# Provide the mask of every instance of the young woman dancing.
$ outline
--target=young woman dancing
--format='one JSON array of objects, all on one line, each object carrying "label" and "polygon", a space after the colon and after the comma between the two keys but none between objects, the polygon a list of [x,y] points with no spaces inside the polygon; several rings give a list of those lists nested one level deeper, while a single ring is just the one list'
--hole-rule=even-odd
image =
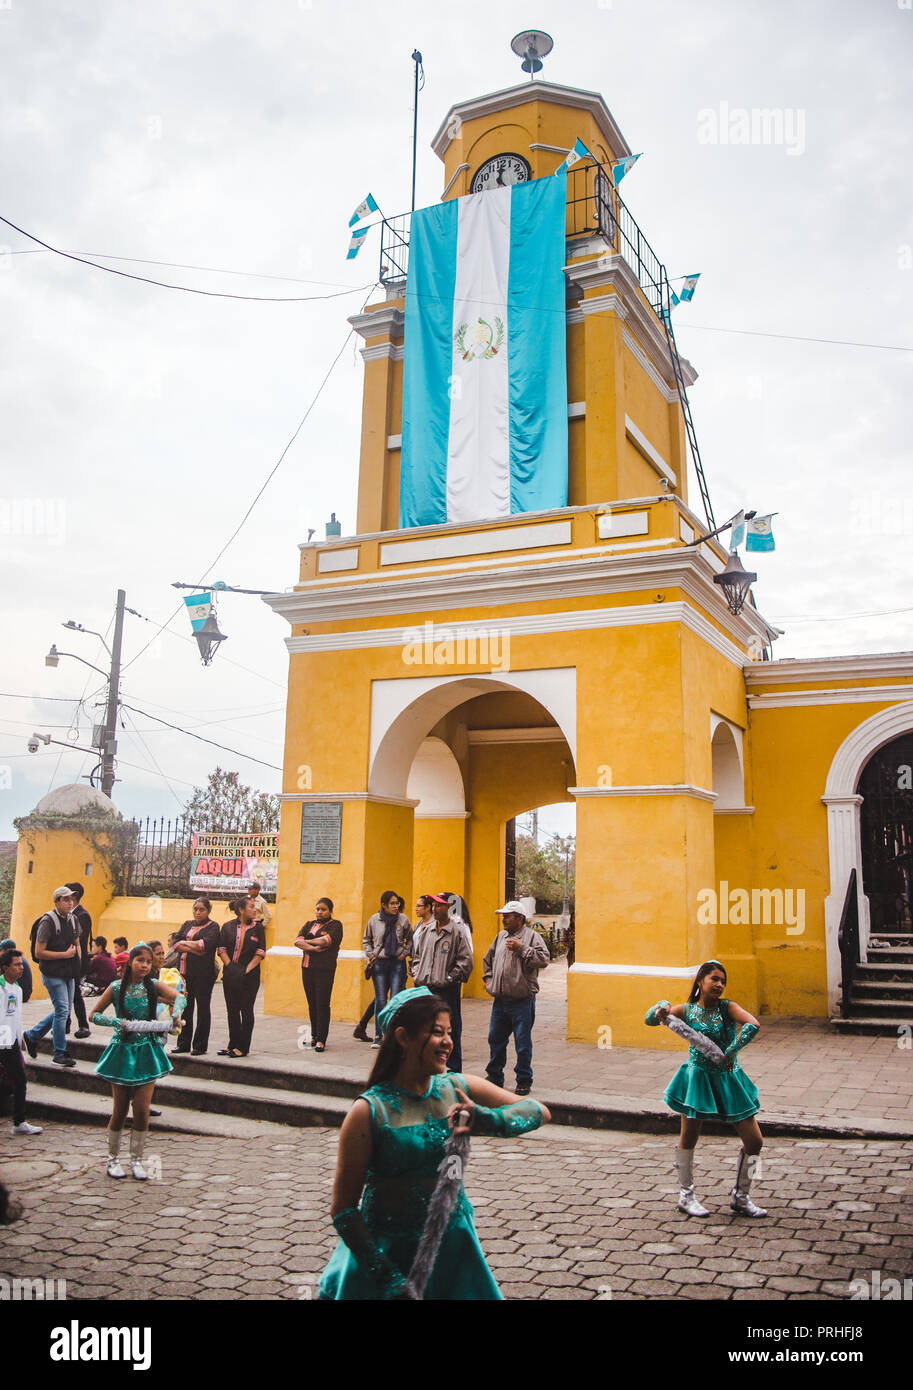
[{"label": "young woman dancing", "polygon": [[650,1026],[657,1026],[671,1015],[681,1020],[696,1032],[712,1040],[724,1055],[722,1061],[714,1061],[697,1046],[690,1046],[688,1061],[679,1068],[664,1094],[664,1102],[681,1115],[681,1132],[676,1158],[680,1187],[678,1208],[690,1216],[706,1217],[709,1213],[694,1196],[693,1155],[705,1119],[718,1119],[732,1125],[742,1142],[735,1185],[729,1199],[734,1213],[759,1218],[768,1214],[749,1197],[755,1161],[764,1141],[755,1116],[760,1107],[757,1088],[739,1065],[738,1054],[760,1031],[757,1020],[733,1001],[722,998],[728,975],[720,962],[711,959],[700,966],[694,979],[687,1003],[670,1007],[669,1001],[661,1000],[649,1010],[644,1021]]},{"label": "young woman dancing", "polygon": [[[164,1037],[173,1027],[172,1020],[157,1020],[159,1000],[170,1004],[175,1021],[182,1013],[187,998],[168,986],[152,979],[153,953],[146,943],[139,943],[130,951],[121,980],[113,982],[99,1000],[93,1024],[115,1027],[115,1035],[96,1065],[96,1074],[111,1082],[114,1104],[108,1131],[107,1175],[115,1179],[127,1176],[118,1158],[124,1124],[132,1101],[133,1117],[130,1145],[132,1176],[140,1181],[147,1178],[143,1158],[151,1102],[156,1080],[174,1070],[164,1051]],[[113,1016],[104,1013],[112,1000],[116,1008]]]},{"label": "young woman dancing", "polygon": [[[406,1285],[419,1246],[451,1131],[511,1137],[539,1127],[551,1118],[546,1108],[532,1099],[521,1100],[484,1079],[446,1072],[452,1046],[449,1006],[423,986],[399,992],[381,1011],[377,1021],[384,1038],[366,1091],[356,1100],[341,1129],[331,1211],[340,1240],[320,1280],[320,1298],[338,1300],[387,1300],[413,1297]],[[499,1300],[502,1296],[481,1251],[473,1221],[473,1212],[462,1186],[460,1165],[458,1192],[423,1296],[430,1300]]]}]

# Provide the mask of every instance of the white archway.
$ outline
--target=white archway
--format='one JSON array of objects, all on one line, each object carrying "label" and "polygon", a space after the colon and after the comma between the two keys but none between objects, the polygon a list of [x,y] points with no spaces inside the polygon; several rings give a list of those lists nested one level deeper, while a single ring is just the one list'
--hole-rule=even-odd
[{"label": "white archway", "polygon": [[861,950],[862,960],[866,961],[870,924],[869,902],[863,890],[860,820],[861,797],[855,791],[867,761],[882,747],[897,737],[913,731],[913,701],[906,701],[887,708],[865,720],[850,733],[837,750],[828,773],[823,801],[827,811],[830,892],[825,901],[825,924],[829,1011],[834,1012],[838,1003],[841,974],[841,965],[837,935],[851,869],[856,868]]},{"label": "white archway", "polygon": [[370,752],[368,791],[373,795],[400,798],[406,798],[410,771],[420,747],[431,729],[454,708],[482,694],[503,691],[521,692],[536,700],[552,716],[568,743],[572,756],[576,761],[576,667],[492,674],[491,675],[393,679],[372,682]]},{"label": "white archway", "polygon": [[742,731],[720,716],[711,714],[712,791],[718,796],[714,806],[714,814],[745,807],[743,762],[742,757]]},{"label": "white archway", "polygon": [[464,783],[459,764],[451,748],[441,738],[429,737],[424,739],[417,752],[409,773],[406,798],[417,802],[415,813],[416,818],[446,818],[464,816],[466,812]]}]

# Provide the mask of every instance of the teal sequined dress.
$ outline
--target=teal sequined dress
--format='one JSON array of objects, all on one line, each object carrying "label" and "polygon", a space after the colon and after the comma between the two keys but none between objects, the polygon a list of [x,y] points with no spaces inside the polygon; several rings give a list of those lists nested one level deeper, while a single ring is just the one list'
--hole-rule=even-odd
[{"label": "teal sequined dress", "polygon": [[[735,1124],[758,1113],[760,1106],[757,1088],[740,1066],[736,1057],[731,1070],[721,1069],[695,1048],[690,1047],[688,1060],[674,1075],[664,1095],[664,1100],[672,1109],[689,1118],[712,1118]],[[718,1005],[706,1011],[698,1004],[685,1004],[684,1020],[691,1028],[709,1037],[725,1052],[736,1036],[738,1025],[729,1017],[728,1000],[721,1000]]]},{"label": "teal sequined dress", "polygon": [[[102,1055],[96,1067],[96,1074],[115,1084],[133,1087],[148,1084],[171,1072],[173,1068],[159,1039],[168,1035],[117,1033]],[[149,1004],[145,983],[128,986],[125,1002],[125,1017],[138,1020],[149,1019]],[[115,1008],[122,982],[116,980],[111,986]]]},{"label": "teal sequined dress", "polygon": [[[467,1091],[465,1079],[457,1073],[435,1075],[424,1098],[387,1082],[370,1088],[362,1097],[370,1105],[373,1154],[359,1211],[379,1249],[403,1276],[408,1275],[420,1240],[437,1175],[450,1134],[446,1113],[459,1101],[455,1087]],[[502,1300],[502,1295],[488,1267],[474,1228],[473,1210],[462,1188],[452,1213],[424,1296],[428,1300]],[[330,1300],[381,1300],[387,1295],[342,1240],[334,1251],[321,1278],[319,1298]],[[541,1124],[541,1112],[536,1102],[528,1099],[511,1106],[505,1128],[508,1134],[519,1135]]]}]

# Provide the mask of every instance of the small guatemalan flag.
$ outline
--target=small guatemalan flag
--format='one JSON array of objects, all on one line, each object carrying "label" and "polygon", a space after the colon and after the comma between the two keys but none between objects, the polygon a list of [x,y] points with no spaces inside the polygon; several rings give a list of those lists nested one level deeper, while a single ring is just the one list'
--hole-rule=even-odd
[{"label": "small guatemalan flag", "polygon": [[371,213],[379,210],[373,196],[369,193],[364,201],[358,205],[349,220],[350,227],[361,221]]},{"label": "small guatemalan flag", "polygon": [[363,244],[371,228],[369,226],[362,229],[354,230],[351,235],[349,247],[346,259],[354,259],[357,255]]},{"label": "small guatemalan flag", "polygon": [[191,622],[193,632],[201,630],[212,611],[212,594],[209,590],[185,596],[184,600]]},{"label": "small guatemalan flag", "polygon": [[569,151],[563,162],[559,165],[555,172],[556,176],[565,172],[582,159],[587,158],[594,159],[594,157],[578,136],[575,142],[573,149]]},{"label": "small guatemalan flag", "polygon": [[615,161],[612,166],[612,174],[614,186],[618,186],[626,174],[641,157],[641,152]]},{"label": "small guatemalan flag", "polygon": [[681,302],[690,302],[693,298],[694,292],[698,281],[701,273],[685,276],[681,291],[677,295],[674,291],[670,294],[673,307],[677,305]]},{"label": "small guatemalan flag", "polygon": [[762,516],[756,516],[747,522],[747,537],[745,542],[747,551],[772,551],[776,548],[772,530],[772,513]]}]

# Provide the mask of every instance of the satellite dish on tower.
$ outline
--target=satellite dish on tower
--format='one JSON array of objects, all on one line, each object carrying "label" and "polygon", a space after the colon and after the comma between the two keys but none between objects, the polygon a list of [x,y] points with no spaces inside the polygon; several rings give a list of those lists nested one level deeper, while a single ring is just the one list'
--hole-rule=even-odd
[{"label": "satellite dish on tower", "polygon": [[523,59],[521,66],[524,72],[529,73],[531,80],[537,72],[541,71],[543,65],[541,60],[550,53],[554,45],[551,37],[543,31],[522,31],[511,40],[511,50]]}]

